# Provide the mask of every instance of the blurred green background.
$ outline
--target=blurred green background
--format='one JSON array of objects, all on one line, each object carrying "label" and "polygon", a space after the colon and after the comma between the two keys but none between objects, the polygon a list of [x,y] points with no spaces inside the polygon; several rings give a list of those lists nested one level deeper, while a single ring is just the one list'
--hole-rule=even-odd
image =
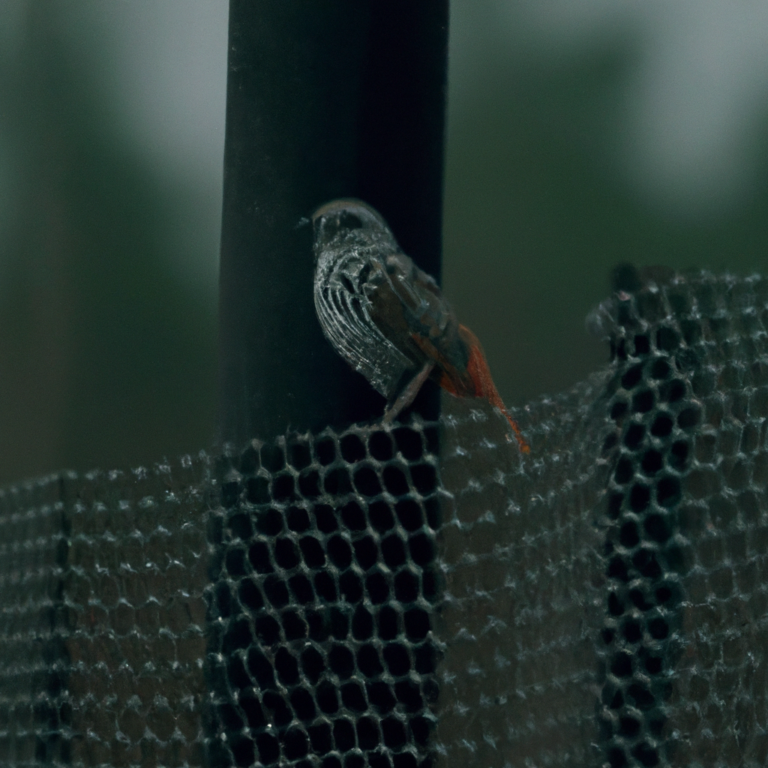
[{"label": "blurred green background", "polygon": [[[227,1],[183,0],[93,3],[88,0],[3,0],[0,15],[0,483],[64,468],[83,469],[143,464],[210,445],[215,413],[216,272],[223,150]],[[462,319],[482,340],[502,396],[512,406],[569,387],[603,364],[607,350],[584,330],[584,316],[606,295],[608,270],[619,261],[727,270],[740,274],[765,270],[768,223],[768,44],[768,13],[761,4],[728,7],[713,0],[668,4],[652,1],[558,0],[545,4],[521,4],[491,0],[453,0],[446,186],[444,287]]]}]

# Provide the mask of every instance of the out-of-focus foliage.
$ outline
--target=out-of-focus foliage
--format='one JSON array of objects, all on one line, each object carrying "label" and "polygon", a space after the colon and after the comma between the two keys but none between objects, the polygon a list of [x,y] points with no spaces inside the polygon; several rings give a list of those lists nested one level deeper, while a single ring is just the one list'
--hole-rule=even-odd
[{"label": "out-of-focus foliage", "polygon": [[174,271],[171,260],[188,237],[176,231],[190,192],[161,176],[118,138],[108,99],[95,88],[87,68],[60,41],[58,26],[65,4],[27,3],[19,35],[0,57],[0,389],[0,480],[7,481],[66,467],[80,469],[142,464],[173,454],[200,449],[210,443],[214,414],[215,346],[215,310],[208,294],[199,294]]}]

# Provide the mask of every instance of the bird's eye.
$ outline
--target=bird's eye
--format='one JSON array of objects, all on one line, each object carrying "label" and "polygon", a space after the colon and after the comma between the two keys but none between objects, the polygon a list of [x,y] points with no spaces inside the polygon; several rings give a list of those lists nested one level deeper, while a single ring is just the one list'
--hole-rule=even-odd
[{"label": "bird's eye", "polygon": [[321,221],[320,227],[321,238],[327,242],[329,241],[337,235],[341,227],[338,219],[329,217]]},{"label": "bird's eye", "polygon": [[363,227],[363,223],[359,216],[348,211],[343,211],[339,218],[340,227],[348,229],[359,229]]}]

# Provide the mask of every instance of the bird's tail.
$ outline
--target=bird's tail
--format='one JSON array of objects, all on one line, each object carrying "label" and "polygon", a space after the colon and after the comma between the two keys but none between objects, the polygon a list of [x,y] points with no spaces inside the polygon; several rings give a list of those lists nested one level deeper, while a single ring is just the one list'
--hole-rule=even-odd
[{"label": "bird's tail", "polygon": [[493,382],[485,356],[479,341],[471,331],[464,326],[460,324],[459,333],[468,345],[470,350],[469,360],[467,370],[475,387],[475,396],[487,399],[491,404],[499,409],[508,421],[522,453],[528,454],[531,449],[523,436],[519,426],[510,416]]}]

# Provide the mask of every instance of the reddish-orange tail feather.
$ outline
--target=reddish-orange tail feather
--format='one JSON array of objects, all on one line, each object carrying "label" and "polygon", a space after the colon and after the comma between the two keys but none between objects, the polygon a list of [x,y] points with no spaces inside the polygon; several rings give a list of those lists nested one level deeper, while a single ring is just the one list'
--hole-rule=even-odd
[{"label": "reddish-orange tail feather", "polygon": [[431,341],[411,333],[412,339],[428,358],[435,362],[439,373],[438,382],[440,386],[451,394],[458,397],[481,397],[486,399],[501,411],[509,423],[522,453],[528,454],[531,450],[518,425],[510,416],[493,382],[488,365],[479,341],[470,330],[463,325],[459,325],[459,334],[469,348],[469,356],[466,373],[459,370],[440,354]]},{"label": "reddish-orange tail feather", "polygon": [[524,438],[518,425],[510,416],[493,382],[487,362],[479,342],[472,332],[464,326],[460,326],[460,333],[469,346],[470,350],[470,355],[467,369],[475,387],[475,396],[486,398],[490,403],[501,411],[508,421],[518,443],[521,452],[526,454],[530,453],[530,447]]}]

